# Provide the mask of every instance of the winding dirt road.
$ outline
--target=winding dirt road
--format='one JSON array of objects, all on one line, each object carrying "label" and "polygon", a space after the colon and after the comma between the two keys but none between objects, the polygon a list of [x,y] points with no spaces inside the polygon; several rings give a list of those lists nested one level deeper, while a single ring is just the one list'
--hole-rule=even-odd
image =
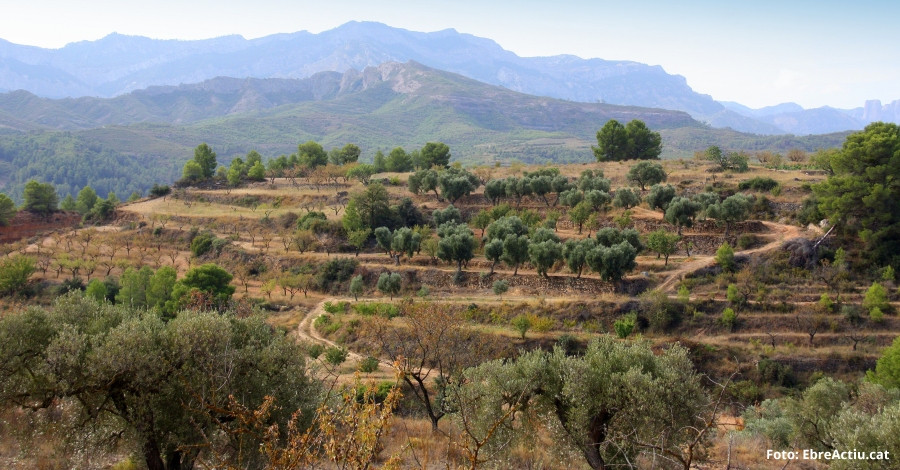
[{"label": "winding dirt road", "polygon": [[[301,339],[331,347],[341,348],[341,346],[323,337],[315,328],[313,324],[316,318],[327,313],[324,309],[325,302],[336,302],[337,298],[327,298],[318,303],[314,308],[309,311],[299,324],[297,330],[297,336]],[[364,357],[344,347],[348,352],[348,360],[352,360],[358,362],[365,358]]]},{"label": "winding dirt road", "polygon": [[[734,255],[747,255],[771,251],[781,247],[784,241],[801,236],[800,227],[764,221],[762,223],[775,235],[775,239],[767,244],[763,246],[748,250],[737,252]],[[658,290],[668,293],[674,292],[676,286],[688,273],[692,273],[709,266],[714,263],[714,256],[705,256],[689,263],[683,264],[680,268],[670,273],[664,282],[657,287]]]}]

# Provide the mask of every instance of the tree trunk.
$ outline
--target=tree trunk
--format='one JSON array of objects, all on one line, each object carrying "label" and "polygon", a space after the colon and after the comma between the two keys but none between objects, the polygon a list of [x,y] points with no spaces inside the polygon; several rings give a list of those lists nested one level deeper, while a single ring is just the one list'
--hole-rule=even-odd
[{"label": "tree trunk", "polygon": [[158,446],[154,439],[149,439],[144,442],[142,450],[148,470],[167,470],[165,465],[161,457]]}]

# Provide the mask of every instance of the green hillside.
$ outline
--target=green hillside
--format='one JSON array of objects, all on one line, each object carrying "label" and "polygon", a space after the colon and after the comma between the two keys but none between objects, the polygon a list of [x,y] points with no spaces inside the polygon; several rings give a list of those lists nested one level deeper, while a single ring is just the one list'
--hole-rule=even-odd
[{"label": "green hillside", "polygon": [[[423,146],[427,141],[442,141],[450,145],[455,160],[468,164],[516,160],[528,163],[591,161],[596,131],[611,118],[624,122],[638,118],[663,134],[664,158],[681,158],[714,144],[727,149],[784,151],[789,148],[816,149],[840,145],[846,133],[818,136],[761,136],[705,127],[683,112],[595,103],[581,103],[522,94],[410,62],[406,64],[389,63],[360,72],[350,71],[341,78],[338,89],[329,85],[329,94],[299,102],[229,114],[185,125],[140,122],[128,125],[108,125],[75,132],[45,131],[0,134],[0,189],[18,199],[24,184],[30,177],[57,184],[61,194],[72,193],[89,183],[102,195],[111,190],[122,196],[134,190],[146,190],[155,182],[169,182],[180,176],[180,166],[192,156],[191,148],[205,141],[217,151],[221,163],[254,149],[268,157],[295,152],[298,143],[314,139],[329,148],[352,142],[362,147],[364,160],[371,159],[375,151],[401,146],[409,150]],[[0,113],[0,118],[23,125],[42,126],[7,113]],[[216,98],[202,95],[203,90],[191,89],[190,94],[197,103]],[[72,108],[68,113],[53,119],[81,119]],[[180,101],[170,96],[164,99],[174,103]],[[173,94],[182,87],[171,87]]]}]

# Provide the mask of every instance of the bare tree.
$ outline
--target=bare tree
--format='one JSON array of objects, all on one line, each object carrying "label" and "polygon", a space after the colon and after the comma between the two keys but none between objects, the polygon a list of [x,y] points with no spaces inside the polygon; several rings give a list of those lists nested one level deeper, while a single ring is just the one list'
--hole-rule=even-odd
[{"label": "bare tree", "polygon": [[466,329],[464,319],[460,312],[447,306],[429,302],[404,304],[400,307],[406,326],[400,326],[383,317],[375,317],[366,333],[378,344],[383,354],[391,361],[399,364],[402,372],[402,378],[412,390],[415,397],[424,407],[431,423],[433,431],[438,432],[438,422],[447,412],[437,398],[447,386],[457,380],[464,369],[480,363],[486,355],[487,345],[479,334]]}]

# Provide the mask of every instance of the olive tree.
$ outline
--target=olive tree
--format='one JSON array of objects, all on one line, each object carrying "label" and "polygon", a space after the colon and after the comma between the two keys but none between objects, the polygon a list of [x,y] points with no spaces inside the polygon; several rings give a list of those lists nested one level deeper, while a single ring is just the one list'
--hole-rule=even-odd
[{"label": "olive tree", "polygon": [[669,203],[665,212],[665,220],[671,224],[676,226],[678,235],[682,235],[682,227],[691,227],[700,209],[700,204],[683,197],[675,197]]},{"label": "olive tree", "polygon": [[468,195],[480,186],[480,181],[477,176],[463,169],[452,167],[441,172],[438,178],[438,184],[441,196],[454,203],[462,197]]},{"label": "olive tree", "polygon": [[552,230],[545,228],[539,228],[535,232],[528,247],[528,251],[529,259],[539,275],[547,278],[547,270],[553,266],[562,256],[562,247],[560,243],[559,238]]},{"label": "olive tree", "polygon": [[658,184],[667,180],[667,176],[661,164],[648,161],[641,161],[631,167],[626,175],[626,179],[630,182],[639,185],[642,191],[645,190],[645,186]]},{"label": "olive tree", "polygon": [[629,188],[621,188],[616,190],[613,201],[614,207],[628,209],[638,206],[641,202],[641,198],[640,193]]},{"label": "olive tree", "polygon": [[400,292],[402,281],[400,275],[394,272],[389,273],[382,273],[379,278],[375,287],[383,294],[388,295],[391,299]]},{"label": "olive tree", "polygon": [[742,194],[735,194],[716,204],[709,206],[706,210],[706,216],[716,220],[718,224],[725,226],[725,236],[728,237],[731,226],[735,223],[746,219],[750,213],[752,205],[752,201],[749,197]]},{"label": "olive tree", "polygon": [[351,295],[353,295],[355,300],[358,301],[358,297],[363,293],[365,286],[364,281],[362,275],[357,275],[351,279],[349,290]]},{"label": "olive tree", "polygon": [[549,352],[538,350],[526,352],[515,359],[490,361],[465,371],[464,378],[446,392],[456,411],[454,416],[466,430],[482,438],[485,455],[499,457],[515,446],[509,444],[535,434],[540,426],[555,430],[555,446],[578,452],[592,469],[603,469],[627,465],[641,455],[667,459],[686,469],[696,463],[700,445],[707,441],[707,431],[714,423],[712,401],[700,383],[700,375],[695,372],[687,349],[677,344],[657,356],[648,342],[620,342],[605,334],[589,344],[583,356],[569,356],[561,347]]},{"label": "olive tree", "polygon": [[476,247],[476,243],[473,232],[464,224],[458,224],[454,222],[447,222],[438,228],[437,233],[439,237],[437,257],[444,261],[457,263],[457,274],[461,273],[463,264],[466,263],[474,257],[474,252]]},{"label": "olive tree", "polygon": [[250,462],[261,458],[259,436],[241,436],[241,443],[228,433],[220,433],[222,423],[213,412],[237,404],[255,409],[269,397],[279,404],[262,418],[267,426],[288,422],[294,412],[298,412],[297,428],[306,429],[322,393],[321,385],[309,377],[301,346],[269,326],[261,315],[237,316],[230,313],[183,311],[168,322],[141,309],[95,301],[76,292],[56,299],[51,309],[31,308],[0,317],[0,403],[33,410],[48,409],[74,413],[69,437],[95,447],[119,441],[136,450],[148,470],[177,470],[194,468],[200,451],[211,435],[225,440],[234,448],[245,448]]},{"label": "olive tree", "polygon": [[587,263],[587,255],[596,245],[594,238],[587,238],[580,240],[570,238],[564,242],[562,256],[565,261],[568,268],[571,272],[577,274],[577,278],[581,277],[584,267]]},{"label": "olive tree", "polygon": [[651,209],[658,209],[665,213],[669,204],[676,197],[676,191],[674,187],[668,184],[664,186],[660,184],[656,184],[651,187],[650,192],[645,199]]}]

